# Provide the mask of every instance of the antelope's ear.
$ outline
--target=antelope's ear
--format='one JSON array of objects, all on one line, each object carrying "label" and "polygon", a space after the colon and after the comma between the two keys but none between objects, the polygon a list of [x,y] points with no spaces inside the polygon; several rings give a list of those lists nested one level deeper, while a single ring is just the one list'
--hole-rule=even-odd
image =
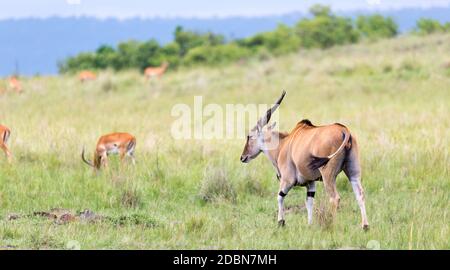
[{"label": "antelope's ear", "polygon": [[270,131],[271,130],[276,126],[276,122],[273,122],[273,123],[269,125],[267,129]]}]

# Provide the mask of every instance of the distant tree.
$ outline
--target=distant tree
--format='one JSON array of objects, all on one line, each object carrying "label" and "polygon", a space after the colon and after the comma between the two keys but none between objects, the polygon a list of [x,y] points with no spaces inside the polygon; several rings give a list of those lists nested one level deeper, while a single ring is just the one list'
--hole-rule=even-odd
[{"label": "distant tree", "polygon": [[319,48],[328,48],[335,45],[339,45],[358,42],[359,35],[354,26],[350,18],[335,16],[337,15],[332,14],[329,7],[318,5],[314,5],[310,10],[314,17],[310,19],[303,19],[298,22],[296,26],[296,31],[300,38],[302,46],[308,48],[318,47]]},{"label": "distant tree", "polygon": [[450,22],[446,22],[448,23],[445,23],[443,27],[445,28],[443,29],[447,32],[450,32]]},{"label": "distant tree", "polygon": [[118,44],[117,54],[118,54],[113,66],[116,70],[120,70],[124,69],[135,68],[139,66],[138,63],[139,52],[140,42],[133,40],[128,40],[130,41],[123,42]]},{"label": "distant tree", "polygon": [[93,53],[81,53],[77,55],[77,56],[66,59],[66,61],[59,63],[58,67],[60,72],[62,73],[69,72],[74,72],[82,70],[85,70],[96,69],[96,55]]},{"label": "distant tree", "polygon": [[439,21],[433,19],[421,18],[416,23],[416,25],[415,32],[422,35],[431,34],[436,32],[440,32],[444,31],[444,27],[441,25]]},{"label": "distant tree", "polygon": [[211,46],[209,45],[196,47],[189,51],[183,61],[187,65],[203,64],[214,65],[226,63],[244,58],[250,55],[250,51],[243,47],[239,46],[235,43],[230,43],[221,45]]},{"label": "distant tree", "polygon": [[142,43],[138,46],[136,58],[136,62],[133,67],[136,67],[143,71],[146,67],[151,66],[156,66],[160,64],[161,64],[161,48],[157,41],[152,39],[152,40],[145,42]]},{"label": "distant tree", "polygon": [[322,16],[327,17],[331,17],[332,15],[331,9],[329,6],[319,5],[321,4],[316,4],[310,7],[309,11],[314,17],[318,17]]},{"label": "distant tree", "polygon": [[161,52],[160,56],[161,60],[160,62],[166,61],[170,63],[170,68],[172,69],[177,67],[180,63],[180,48],[179,44],[175,42],[172,42],[165,45],[165,46],[161,48]]},{"label": "distant tree", "polygon": [[382,38],[390,38],[396,36],[398,33],[398,26],[392,18],[388,17],[384,17],[380,15],[372,15],[370,16],[359,16],[356,21],[357,30],[359,31],[362,36],[371,40],[376,40]]},{"label": "distant tree", "polygon": [[113,67],[113,62],[114,62],[117,55],[115,49],[110,46],[106,45],[102,45],[96,50],[95,59],[95,67],[98,69],[105,69],[109,67]]},{"label": "distant tree", "polygon": [[295,33],[294,29],[287,26],[283,24],[281,24],[273,31],[258,34],[252,37],[236,41],[240,45],[248,48],[255,52],[260,51],[262,47],[263,47],[274,54],[278,55],[294,51],[300,48],[300,40],[299,36]]},{"label": "distant tree", "polygon": [[201,46],[213,46],[217,45],[224,44],[225,39],[222,35],[218,35],[210,32],[203,34],[191,31],[185,31],[181,26],[177,26],[174,34],[175,36],[175,42],[179,45],[180,51],[179,49],[180,56],[184,56],[190,49]]}]

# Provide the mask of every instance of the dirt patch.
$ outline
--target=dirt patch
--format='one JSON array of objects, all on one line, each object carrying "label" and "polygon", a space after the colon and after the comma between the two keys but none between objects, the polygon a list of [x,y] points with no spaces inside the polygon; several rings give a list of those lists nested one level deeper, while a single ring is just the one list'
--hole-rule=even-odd
[{"label": "dirt patch", "polygon": [[36,211],[30,214],[25,215],[21,215],[14,213],[7,215],[6,219],[10,221],[26,218],[30,218],[39,217],[51,220],[56,224],[61,225],[77,222],[93,223],[100,222],[107,222],[114,225],[118,226],[133,225],[139,225],[147,227],[153,227],[157,226],[157,222],[151,217],[143,215],[136,214],[115,216],[107,216],[94,213],[92,210],[86,209],[82,211],[76,213],[70,210],[59,208],[54,208],[49,211]]},{"label": "dirt patch", "polygon": [[105,217],[95,214],[92,210],[86,209],[80,212],[76,213],[70,210],[59,208],[53,208],[49,211],[36,211],[30,214],[26,215],[22,215],[14,213],[8,214],[6,219],[10,221],[19,219],[36,217],[40,217],[52,220],[57,224],[61,224],[60,225],[78,221],[92,222],[99,221]]}]

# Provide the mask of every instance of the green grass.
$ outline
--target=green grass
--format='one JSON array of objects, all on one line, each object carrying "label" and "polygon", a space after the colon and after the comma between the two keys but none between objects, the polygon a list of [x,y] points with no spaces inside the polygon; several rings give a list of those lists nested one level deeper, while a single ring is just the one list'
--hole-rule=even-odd
[{"label": "green grass", "polygon": [[[0,122],[12,129],[10,145],[15,161],[10,165],[0,158],[0,248],[37,249],[61,249],[73,246],[73,239],[84,249],[317,249],[366,248],[370,240],[378,241],[381,249],[450,249],[450,236],[448,210],[450,194],[449,154],[450,124],[450,34],[424,37],[411,36],[377,42],[333,48],[325,51],[308,50],[282,57],[231,65],[220,68],[183,69],[169,73],[160,81],[146,82],[138,72],[102,73],[97,81],[82,84],[73,76],[24,78],[24,94],[6,93],[0,96]],[[307,118],[316,124],[340,122],[348,126],[358,138],[360,147],[367,209],[371,230],[366,232],[361,231],[359,209],[345,175],[338,176],[338,187],[341,197],[341,207],[335,220],[329,225],[319,221],[328,202],[322,183],[318,184],[313,225],[307,226],[306,211],[302,206],[305,198],[305,188],[294,188],[287,197],[286,228],[278,229],[276,220],[278,183],[270,163],[262,156],[248,164],[240,164],[239,157],[245,143],[243,139],[178,141],[171,138],[170,127],[175,118],[171,116],[172,106],[178,103],[193,104],[193,95],[202,95],[204,104],[251,103],[272,103],[283,89],[289,93],[280,108],[280,129],[288,131],[301,119]],[[113,131],[127,131],[137,136],[137,165],[120,168],[117,158],[113,158],[111,169],[98,175],[80,161],[80,153],[84,144],[91,154],[99,135]],[[74,212],[89,209],[108,218],[95,222],[73,222],[58,224],[48,219],[29,215],[36,211],[47,211],[52,208],[63,208]],[[13,212],[26,217],[8,221],[7,216]]]}]

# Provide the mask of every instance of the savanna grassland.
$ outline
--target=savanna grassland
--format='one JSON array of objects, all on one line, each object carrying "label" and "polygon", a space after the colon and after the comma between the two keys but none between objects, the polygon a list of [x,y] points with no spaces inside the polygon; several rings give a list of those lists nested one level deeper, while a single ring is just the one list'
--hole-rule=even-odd
[{"label": "savanna grassland", "polygon": [[[255,59],[221,67],[171,70],[160,80],[147,81],[137,71],[100,73],[97,81],[82,83],[73,75],[23,78],[24,93],[7,92],[0,95],[0,122],[13,130],[9,144],[15,158],[11,164],[0,158],[0,248],[31,249],[60,249],[76,247],[83,249],[315,249],[374,248],[391,249],[450,249],[449,209],[450,187],[450,34],[423,37],[409,36],[376,42],[337,47],[326,50],[304,50],[278,58]],[[339,175],[337,183],[341,198],[341,206],[335,219],[331,221],[325,211],[328,201],[322,183],[318,183],[313,226],[307,226],[304,187],[294,188],[286,198],[286,227],[278,229],[276,221],[278,182],[270,162],[262,156],[248,164],[242,164],[239,159],[245,140],[241,138],[221,140],[174,140],[170,131],[174,118],[171,114],[172,107],[179,103],[193,104],[193,96],[203,96],[203,103],[231,104],[240,103],[271,104],[284,88],[288,93],[280,109],[279,129],[289,131],[304,117],[316,124],[343,123],[359,138],[367,210],[371,229],[367,232],[361,231],[359,210],[349,183],[343,174]],[[137,136],[136,166],[120,166],[117,157],[112,157],[111,168],[97,175],[81,161],[80,153],[84,144],[90,156],[99,136],[112,131],[127,131]],[[89,221],[79,218],[73,221],[61,222],[32,213],[59,208],[75,214],[88,209],[102,218]]]}]

